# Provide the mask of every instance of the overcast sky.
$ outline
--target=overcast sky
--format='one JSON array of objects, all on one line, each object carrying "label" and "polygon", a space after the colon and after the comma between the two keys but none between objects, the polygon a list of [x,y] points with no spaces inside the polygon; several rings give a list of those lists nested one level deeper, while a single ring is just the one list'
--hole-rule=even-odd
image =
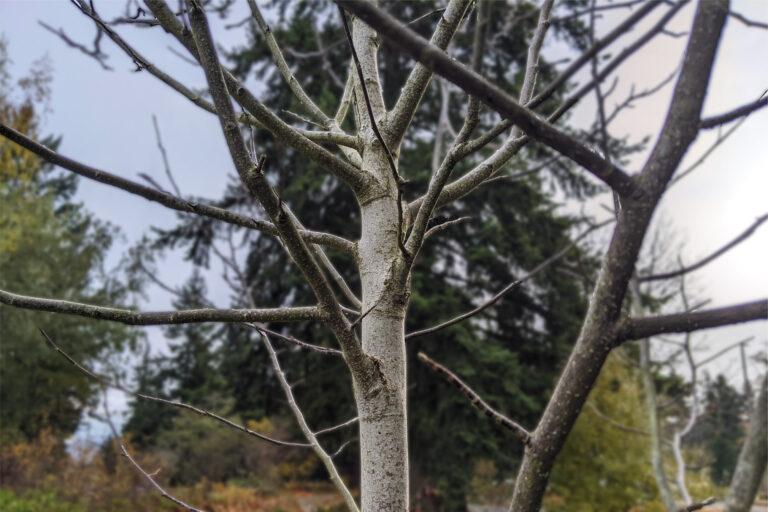
[{"label": "overcast sky", "polygon": [[[130,60],[105,38],[103,45],[114,71],[104,71],[98,63],[66,45],[38,24],[38,19],[65,31],[73,38],[89,45],[94,33],[92,24],[65,0],[0,0],[0,32],[8,40],[12,77],[21,77],[35,60],[47,55],[55,68],[51,108],[43,132],[63,136],[60,153],[136,181],[138,173],[146,173],[165,185],[162,161],[156,145],[151,116],[156,114],[175,175],[183,194],[217,199],[222,194],[228,175],[234,172],[216,118],[201,110],[145,72],[136,73]],[[684,244],[682,258],[690,264],[728,242],[768,209],[768,109],[754,114],[693,173],[665,195],[655,223],[668,223]],[[768,87],[768,31],[748,27],[730,19],[721,45],[704,111],[705,116],[720,113],[755,99]],[[764,227],[746,242],[689,278],[699,298],[712,298],[711,306],[722,306],[768,296],[768,225]],[[96,216],[120,227],[124,236],[110,254],[113,262],[152,226],[168,228],[175,224],[175,214],[161,206],[110,187],[81,179],[78,196]],[[624,99],[633,83],[638,91],[653,86],[675,70],[681,60],[686,38],[659,37],[620,69],[618,86],[608,102],[609,106]],[[170,52],[168,46],[180,49],[162,29],[142,30],[118,26],[117,30],[147,58],[190,87],[203,87],[202,72]],[[639,137],[659,132],[671,92],[671,85],[627,112],[611,126],[612,134]],[[699,360],[747,336],[755,336],[748,352],[764,351],[768,330],[764,322],[709,331],[695,336]],[[190,273],[177,255],[170,255],[160,267],[162,277],[170,283],[181,284]],[[754,19],[768,20],[767,0],[733,0],[732,9]],[[740,383],[741,374],[737,350],[718,360],[716,368],[726,373],[735,385]],[[245,43],[244,30],[224,30],[219,20],[213,21],[219,44],[224,47]],[[707,150],[719,133],[704,132],[688,153],[683,169]],[[96,7],[106,20],[122,14],[124,1],[96,0]],[[148,301],[140,306],[146,310],[170,308],[169,295],[153,289]],[[688,6],[679,13],[669,28],[681,32],[688,30],[694,6]],[[208,279],[212,298],[223,307],[227,302],[227,289],[219,279]],[[595,107],[590,98],[575,111],[574,122],[587,126]],[[602,32],[630,12],[620,9],[600,20]],[[148,329],[149,339],[158,351],[165,347],[160,329]],[[245,17],[245,1],[238,2],[230,21]],[[642,31],[637,28],[616,46],[613,55]],[[641,155],[626,170],[637,173],[646,155]],[[549,44],[544,52],[554,57],[563,50],[556,44]],[[113,393],[114,409],[124,409],[125,398]],[[750,369],[753,379],[761,367],[754,362]],[[96,426],[91,434],[100,435],[104,430]]]}]

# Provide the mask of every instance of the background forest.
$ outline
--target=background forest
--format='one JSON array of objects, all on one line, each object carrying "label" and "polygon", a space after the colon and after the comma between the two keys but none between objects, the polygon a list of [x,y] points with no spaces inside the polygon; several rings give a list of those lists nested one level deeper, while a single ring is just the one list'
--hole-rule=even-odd
[{"label": "background forest", "polygon": [[[279,439],[301,438],[257,332],[238,325],[188,324],[163,328],[166,349],[157,350],[141,330],[111,323],[24,311],[2,306],[0,316],[0,509],[11,511],[73,511],[173,510],[120,455],[120,441],[178,497],[211,511],[343,510],[322,466],[312,451],[260,442],[202,416],[134,397],[118,438],[111,434],[94,445],[69,442],[83,421],[108,421],[104,389],[47,346],[38,329],[67,344],[69,356],[144,394],[192,404]],[[590,238],[580,238],[564,259],[540,272],[472,320],[409,340],[409,406],[413,511],[465,511],[469,505],[505,506],[523,449],[416,358],[420,350],[436,356],[484,398],[528,427],[536,424],[578,334],[599,260],[599,227]],[[209,307],[211,279],[226,282],[231,307],[248,307],[245,296],[262,305],[311,302],[311,291],[303,280],[292,277],[290,261],[276,239],[250,231],[245,235],[206,218],[179,215],[175,227],[152,227],[117,260],[108,256],[121,236],[120,228],[95,218],[77,198],[78,181],[3,138],[0,145],[0,288],[96,304],[131,307],[152,294],[169,293],[177,310]],[[604,201],[605,188],[569,170],[573,164],[534,144],[489,185],[441,210],[435,223],[450,223],[426,245],[415,267],[407,333],[445,321],[475,307],[491,291],[500,290],[597,225],[596,217],[568,206],[574,200]],[[663,511],[650,457],[649,424],[639,345],[629,344],[612,354],[558,461],[544,504],[547,511]],[[658,343],[649,369],[660,417],[661,437],[668,440],[691,413],[692,394],[699,398],[696,424],[682,441],[688,489],[695,500],[724,496],[744,438],[754,401],[755,367],[765,373],[764,338],[734,347],[760,357],[735,374],[719,375],[717,363],[701,368],[698,387],[692,390],[682,354],[673,344]],[[276,0],[265,5],[273,30],[305,91],[326,111],[334,111],[344,88],[348,50],[334,4],[326,1]],[[251,141],[273,162],[270,181],[308,228],[355,238],[355,199],[342,185],[260,130]],[[458,32],[456,48],[471,48],[478,16],[487,23],[483,68],[486,76],[513,94],[520,89],[530,35],[536,25],[535,5],[524,2],[481,2]],[[322,428],[343,424],[356,415],[343,360],[278,341],[282,363],[307,418]],[[416,190],[425,188],[442,142],[460,121],[464,95],[442,80],[434,79],[410,129],[412,133],[400,156],[400,172]],[[55,69],[43,58],[24,76],[10,76],[8,40],[0,40],[0,121],[54,149],[68,133],[48,134],[45,126]],[[262,31],[252,19],[238,20],[221,1],[222,22],[246,30],[248,40],[225,50],[226,62],[241,79],[261,84],[261,102],[308,128],[294,113],[302,111],[273,65]],[[577,14],[592,5],[589,0],[563,0],[551,29],[558,44],[579,52],[590,45],[590,17]],[[324,435],[342,474],[355,489],[359,458],[353,423]],[[394,101],[411,63],[383,42],[379,59],[386,103]],[[442,2],[381,2],[385,8],[428,38],[432,29],[431,14]],[[336,345],[326,329],[302,324],[265,328],[330,349]],[[681,304],[680,283],[649,288],[643,299],[648,310],[659,311]],[[234,177],[215,205],[249,215],[255,205]],[[625,162],[646,149],[645,138],[603,140],[614,159]],[[182,182],[161,142],[162,118],[154,126],[167,173],[146,180],[182,195],[174,180]],[[180,284],[165,280],[159,270],[164,259],[181,255],[187,276]],[[542,82],[556,75],[555,61],[539,63]],[[596,126],[571,132],[597,146]],[[648,254],[645,265],[668,265],[669,255]],[[484,111],[479,126],[490,129],[498,118]],[[674,474],[672,450],[665,446],[663,464]],[[555,95],[540,111],[551,112],[563,97]],[[356,274],[342,275],[354,290],[359,287]],[[664,233],[668,247],[678,246],[673,234]],[[345,254],[328,252],[334,262],[344,262]],[[466,63],[473,56],[456,53]]]}]

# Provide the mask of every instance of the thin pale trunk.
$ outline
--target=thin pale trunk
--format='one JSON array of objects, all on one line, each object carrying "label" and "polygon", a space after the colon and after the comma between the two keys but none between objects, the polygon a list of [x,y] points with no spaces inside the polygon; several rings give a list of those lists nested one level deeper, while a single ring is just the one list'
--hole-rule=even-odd
[{"label": "thin pale trunk", "polygon": [[768,444],[768,374],[762,381],[757,401],[747,437],[742,448],[726,500],[725,512],[748,512],[754,502],[762,477],[765,472],[768,456],[767,448]]},{"label": "thin pale trunk", "polygon": [[[655,384],[651,369],[651,346],[650,339],[642,339],[640,343],[640,368],[642,377],[646,410],[649,422],[649,436],[652,468],[661,500],[668,512],[675,512],[677,509],[674,496],[669,486],[668,479],[663,465],[662,441],[658,413],[658,403]],[[634,277],[630,283],[632,294],[632,305],[633,315],[642,316],[646,314],[640,300],[641,294],[639,281]],[[679,468],[681,460],[677,459]]]},{"label": "thin pale trunk", "polygon": [[379,362],[385,385],[367,396],[357,390],[356,398],[359,415],[361,478],[361,510],[403,512],[408,510],[409,494],[406,394],[406,357],[404,331],[405,312],[409,296],[409,282],[399,282],[396,278],[402,265],[397,239],[398,233],[397,192],[388,163],[380,145],[374,144],[367,147],[363,157],[363,167],[381,180],[382,188],[370,199],[361,201],[362,219],[362,232],[358,250],[362,287],[363,317],[362,324],[362,342],[364,352]]},{"label": "thin pale trunk", "polygon": [[644,392],[649,423],[649,432],[652,468],[662,502],[669,512],[673,512],[677,510],[672,492],[669,486],[663,465],[661,434],[658,417],[658,407],[655,386],[650,367],[650,342],[647,338],[640,341],[640,364],[643,380]]}]

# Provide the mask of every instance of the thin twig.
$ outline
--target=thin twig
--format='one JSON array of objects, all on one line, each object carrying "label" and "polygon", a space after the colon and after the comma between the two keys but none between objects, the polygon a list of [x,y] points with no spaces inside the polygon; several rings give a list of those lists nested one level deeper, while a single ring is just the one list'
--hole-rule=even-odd
[{"label": "thin twig", "polygon": [[309,427],[300,408],[296,402],[290,384],[288,383],[282,370],[276,353],[267,335],[262,332],[262,340],[272,362],[273,368],[286,396],[289,405],[302,431],[317,455],[320,458],[329,474],[332,482],[343,497],[347,506],[351,512],[359,512],[359,509],[351,493],[339,474],[337,469],[333,463],[332,459],[322,447],[317,439],[316,435]]},{"label": "thin twig", "polygon": [[519,424],[500,413],[494,409],[488,404],[473,390],[456,375],[445,367],[430,358],[422,352],[418,352],[418,359],[444,378],[450,383],[454,384],[464,395],[468,397],[472,404],[486,415],[497,423],[512,431],[527,445],[531,443],[531,433]]},{"label": "thin twig", "polygon": [[768,23],[757,21],[751,20],[739,13],[732,10],[730,10],[729,13],[730,16],[736,19],[748,27],[753,27],[765,29],[768,29]]},{"label": "thin twig", "polygon": [[760,109],[768,105],[768,97],[766,97],[768,91],[766,89],[756,101],[740,107],[720,115],[704,119],[700,122],[700,127],[704,129],[713,128],[727,123],[739,118],[748,116],[755,111]]},{"label": "thin twig", "polygon": [[131,456],[123,444],[121,442],[120,446],[122,453],[139,472],[158,490],[163,497],[183,508],[192,512],[204,512],[201,510],[193,507],[176,498],[170,494],[153,479],[151,475],[146,472]]},{"label": "thin twig", "polygon": [[513,281],[487,301],[472,310],[432,327],[410,333],[405,336],[406,340],[412,338],[429,334],[456,324],[481,312],[496,303],[505,295],[517,286],[530,279],[549,266],[561,258],[577,245],[578,242],[594,231],[608,224],[615,222],[615,219],[609,219],[591,227],[577,237],[559,251],[545,260],[528,273],[522,277]]},{"label": "thin twig", "polygon": [[702,366],[716,359],[725,354],[734,348],[743,346],[745,345],[754,339],[754,336],[751,336],[732,344],[721,350],[709,357],[695,364],[697,368]]},{"label": "thin twig", "polygon": [[119,441],[120,437],[112,419],[111,413],[108,404],[105,386],[102,389],[104,403],[103,404],[105,416],[102,418],[95,414],[90,414],[96,418],[106,422],[113,436],[113,440],[119,447],[122,453],[137,470],[160,492],[161,496],[181,507],[192,512],[203,512],[191,506],[168,493],[154,480],[153,476],[157,474],[158,470],[151,474],[147,473],[130,455],[124,443]]},{"label": "thin twig", "polygon": [[747,117],[742,117],[726,131],[718,136],[714,143],[694,162],[685,169],[680,172],[669,182],[668,189],[675,185],[685,177],[690,174],[706,161],[706,159],[740,127],[746,121]]},{"label": "thin twig", "polygon": [[458,224],[465,221],[471,220],[473,218],[470,216],[465,216],[447,221],[434,226],[427,230],[425,234],[424,239],[426,239],[435,234],[454,225]]},{"label": "thin twig", "polygon": [[768,220],[768,212],[760,217],[746,230],[729,243],[714,252],[696,263],[670,272],[645,276],[638,276],[638,280],[642,282],[653,281],[674,278],[694,271],[704,266],[725,253],[751,236],[761,224]]},{"label": "thin twig", "polygon": [[228,426],[257,438],[280,446],[297,447],[308,448],[310,444],[283,441],[275,439],[251,430],[244,426],[235,423],[227,419],[209,411],[201,409],[185,403],[169,400],[136,392],[91,371],[80,364],[59,347],[41,328],[41,333],[51,347],[76,368],[88,376],[103,385],[120,391],[127,394],[143,399],[194,412],[198,414],[212,418]]},{"label": "thin twig", "polygon": [[354,424],[358,422],[359,418],[357,416],[345,422],[328,428],[317,431],[315,434],[316,437],[329,433],[333,432]]},{"label": "thin twig", "polygon": [[101,35],[103,34],[102,30],[97,25],[97,35],[95,40],[93,49],[88,48],[82,44],[76,42],[69,38],[61,27],[57,30],[42,21],[38,20],[38,23],[44,28],[59,37],[67,45],[78,50],[86,55],[91,57],[99,63],[104,70],[110,71],[114,69],[105,62],[109,56],[101,51],[100,44]]},{"label": "thin twig", "polygon": [[168,159],[166,150],[162,142],[160,131],[156,117],[153,113],[152,119],[157,141],[157,145],[163,160],[165,172],[175,192],[177,197],[182,197],[180,190],[172,174]]},{"label": "thin twig", "polygon": [[602,412],[591,402],[587,402],[586,406],[587,405],[592,412],[593,412],[600,418],[612,426],[618,429],[628,432],[641,435],[649,435],[648,431],[627,426],[613,419],[606,415]]},{"label": "thin twig", "polygon": [[334,453],[330,455],[331,458],[335,458],[342,453],[344,449],[350,445],[352,443],[359,440],[355,437],[344,442]]},{"label": "thin twig", "polygon": [[414,19],[407,23],[410,25],[416,24],[422,20],[432,16],[436,14],[440,14],[444,12],[445,12],[446,8],[439,8],[426,13]]}]

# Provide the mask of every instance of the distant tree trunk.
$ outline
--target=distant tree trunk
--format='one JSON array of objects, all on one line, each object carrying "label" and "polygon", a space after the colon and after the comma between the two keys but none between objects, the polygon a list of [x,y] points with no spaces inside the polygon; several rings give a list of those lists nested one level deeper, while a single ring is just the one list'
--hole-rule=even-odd
[{"label": "distant tree trunk", "polygon": [[749,431],[741,451],[733,476],[726,502],[725,512],[749,512],[754,501],[763,475],[765,471],[768,458],[768,373],[762,381],[754,414],[751,420]]},{"label": "distant tree trunk", "polygon": [[650,367],[650,340],[646,339],[640,342],[641,354],[640,358],[646,406],[649,422],[649,433],[651,452],[651,459],[654,477],[656,481],[661,499],[668,512],[676,512],[675,500],[669,485],[663,466],[661,435],[658,417],[657,400],[655,385]]}]

